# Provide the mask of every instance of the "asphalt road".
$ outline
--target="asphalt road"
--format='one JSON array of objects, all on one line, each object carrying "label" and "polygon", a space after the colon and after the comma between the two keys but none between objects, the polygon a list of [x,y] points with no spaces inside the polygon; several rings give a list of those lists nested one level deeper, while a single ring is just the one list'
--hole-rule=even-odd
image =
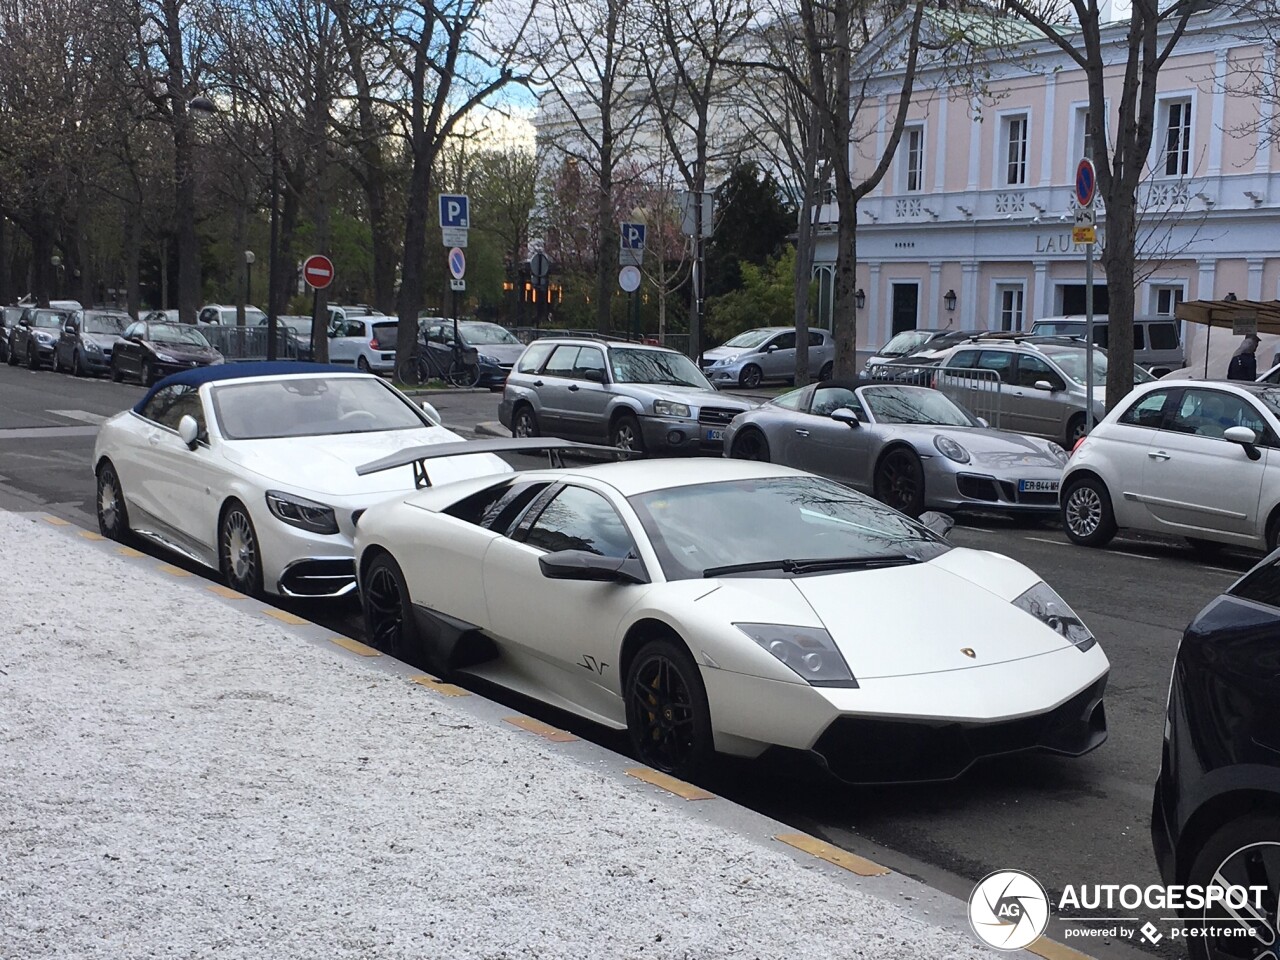
[{"label": "asphalt road", "polygon": [[[1032,873],[1054,894],[1068,883],[1157,883],[1148,830],[1151,787],[1157,769],[1171,662],[1182,630],[1195,613],[1256,560],[1248,554],[1225,553],[1207,564],[1182,545],[1148,538],[1118,538],[1107,551],[1072,547],[1053,524],[1027,528],[995,518],[958,525],[950,537],[957,545],[1006,553],[1036,570],[1072,605],[1097,635],[1113,666],[1106,700],[1111,738],[1098,751],[1078,760],[1035,755],[984,762],[953,784],[851,789],[817,778],[802,778],[758,764],[725,763],[710,785],[722,794],[965,898],[975,881],[994,869],[1012,867]],[[133,403],[144,393],[139,387],[0,366],[0,508],[48,511],[94,528],[92,461],[94,424]],[[441,392],[429,396],[449,426],[469,435],[478,422],[496,420],[497,394]],[[353,635],[361,631],[357,606],[349,603],[295,605],[291,608]],[[554,712],[519,701],[521,708],[621,749],[622,739]],[[1136,955],[1128,945],[1089,941],[1083,948],[1099,958]],[[1179,956],[1166,939],[1160,954]],[[484,693],[518,701],[501,692],[485,689]]]}]

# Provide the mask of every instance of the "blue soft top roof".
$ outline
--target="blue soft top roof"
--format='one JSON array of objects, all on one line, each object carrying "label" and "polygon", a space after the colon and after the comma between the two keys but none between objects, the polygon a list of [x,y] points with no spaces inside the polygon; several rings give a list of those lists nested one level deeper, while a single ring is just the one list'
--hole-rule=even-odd
[{"label": "blue soft top roof", "polygon": [[157,382],[133,408],[134,412],[141,413],[147,403],[159,390],[169,386],[182,385],[197,387],[206,383],[255,377],[273,377],[307,373],[348,374],[355,372],[352,368],[326,364],[291,361],[275,361],[271,362],[246,362],[212,365],[190,369],[168,376]]}]

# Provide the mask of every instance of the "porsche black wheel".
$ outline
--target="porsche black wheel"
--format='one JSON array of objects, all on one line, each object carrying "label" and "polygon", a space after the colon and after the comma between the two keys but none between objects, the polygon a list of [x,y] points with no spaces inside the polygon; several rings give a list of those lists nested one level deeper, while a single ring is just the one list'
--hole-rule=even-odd
[{"label": "porsche black wheel", "polygon": [[629,735],[637,758],[655,769],[688,780],[704,771],[714,753],[709,707],[703,682],[695,662],[683,646],[669,639],[657,639],[647,643],[638,651],[626,674],[626,712]]},{"label": "porsche black wheel", "polygon": [[768,442],[763,433],[756,429],[745,429],[733,441],[730,454],[732,458],[765,462],[770,462],[770,452]]},{"label": "porsche black wheel", "polygon": [[126,505],[121,485],[113,464],[109,461],[105,461],[97,472],[97,487],[96,510],[100,533],[107,538],[120,542],[129,541],[129,524]]},{"label": "porsche black wheel", "polygon": [[366,629],[371,645],[386,654],[401,659],[417,654],[417,644],[408,589],[401,570],[395,560],[389,554],[381,554],[372,561],[363,576],[361,596]]},{"label": "porsche black wheel", "polygon": [[263,591],[263,574],[260,548],[255,529],[246,507],[238,501],[232,501],[225,510],[219,528],[219,556],[221,573],[229,587],[249,596],[260,596]]},{"label": "porsche black wheel", "polygon": [[924,508],[925,482],[923,468],[917,455],[912,451],[900,448],[887,453],[877,467],[875,477],[875,497],[900,512],[912,517],[918,517]]}]

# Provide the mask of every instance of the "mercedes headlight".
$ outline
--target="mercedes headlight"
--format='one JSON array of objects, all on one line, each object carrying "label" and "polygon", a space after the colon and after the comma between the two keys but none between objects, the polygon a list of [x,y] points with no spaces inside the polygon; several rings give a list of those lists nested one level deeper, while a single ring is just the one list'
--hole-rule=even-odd
[{"label": "mercedes headlight", "polygon": [[958,463],[970,463],[970,454],[960,443],[945,435],[936,435],[934,439],[934,446],[947,458]]},{"label": "mercedes headlight", "polygon": [[828,632],[824,628],[758,623],[735,623],[734,626],[813,686],[854,687],[858,685],[842,655]]},{"label": "mercedes headlight", "polygon": [[339,530],[333,508],[327,505],[289,494],[277,491],[267,491],[266,502],[271,513],[283,522],[314,533],[329,535],[337,534]]},{"label": "mercedes headlight", "polygon": [[1039,582],[1013,601],[1015,605],[1058,632],[1083,652],[1095,645],[1096,639],[1070,607],[1053,589],[1043,582]]},{"label": "mercedes headlight", "polygon": [[691,417],[691,412],[690,408],[687,404],[661,400],[654,400],[654,413],[660,416],[667,416],[681,418],[687,418]]}]

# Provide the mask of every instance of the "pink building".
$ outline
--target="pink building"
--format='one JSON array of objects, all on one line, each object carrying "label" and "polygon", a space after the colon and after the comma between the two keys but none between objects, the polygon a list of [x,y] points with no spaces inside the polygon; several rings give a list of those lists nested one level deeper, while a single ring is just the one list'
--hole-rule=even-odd
[{"label": "pink building", "polygon": [[[1035,318],[1084,312],[1085,252],[1070,241],[1074,217],[1073,178],[1078,160],[1092,151],[1085,132],[1088,101],[1084,75],[1055,45],[1040,40],[1022,45],[1017,62],[995,66],[987,95],[979,102],[943,84],[942,74],[926,72],[918,82],[902,142],[885,181],[859,205],[858,276],[864,303],[858,318],[858,347],[874,349],[900,330],[915,328],[1029,329]],[[1276,48],[1248,39],[1249,25],[1214,12],[1195,17],[1160,75],[1155,134],[1147,177],[1140,187],[1138,314],[1170,314],[1181,299],[1237,297],[1241,299],[1280,299],[1280,152],[1267,133],[1280,134],[1269,100],[1231,92],[1245,83],[1246,67],[1275,77]],[[862,172],[871,170],[886,120],[893,115],[901,76],[882,79],[886,92],[862,110],[866,149],[852,146]],[[815,269],[825,280],[835,258],[835,236],[826,232],[819,241]],[[1095,312],[1106,313],[1105,276],[1095,268]],[[1116,65],[1107,82],[1118,104],[1122,63]],[[1191,351],[1202,331],[1184,330],[1184,342]],[[819,215],[830,224],[836,212],[830,205]],[[1100,240],[1105,238],[1105,210],[1099,210]],[[1122,32],[1126,25],[1117,23],[1105,29]]]}]

